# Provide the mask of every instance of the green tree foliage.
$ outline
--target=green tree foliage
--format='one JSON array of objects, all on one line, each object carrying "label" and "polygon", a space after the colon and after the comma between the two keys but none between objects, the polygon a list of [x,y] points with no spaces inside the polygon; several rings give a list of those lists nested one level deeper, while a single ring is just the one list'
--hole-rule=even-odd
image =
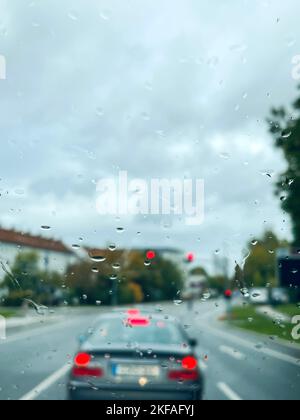
[{"label": "green tree foliage", "polygon": [[265,287],[269,284],[271,286],[277,286],[276,265],[276,251],[278,248],[287,247],[288,243],[284,241],[280,241],[274,233],[268,230],[260,240],[248,244],[249,249],[251,249],[251,253],[245,264],[243,275],[243,279],[247,287]]},{"label": "green tree foliage", "polygon": [[57,303],[55,300],[55,291],[62,286],[62,277],[57,273],[52,272],[47,273],[40,270],[39,265],[39,257],[37,253],[33,252],[22,252],[17,255],[13,265],[10,269],[11,273],[6,275],[2,286],[9,290],[4,303],[8,306],[18,306],[22,305],[25,299],[31,299],[43,305],[49,305]]},{"label": "green tree foliage", "polygon": [[200,267],[196,267],[194,268],[190,271],[191,276],[192,275],[196,275],[203,276],[207,278],[208,276],[208,274],[206,270],[204,269],[206,268]]},{"label": "green tree foliage", "polygon": [[282,207],[291,217],[293,226],[294,242],[295,246],[300,246],[300,96],[293,104],[292,110],[288,110],[284,108],[273,109],[269,121],[270,131],[274,137],[276,146],[281,149],[287,162],[287,168],[285,172],[281,174],[277,186],[276,193],[280,198],[282,203]]},{"label": "green tree foliage", "polygon": [[[143,252],[137,251],[126,252],[118,251],[113,252],[109,251],[98,251],[96,250],[91,253],[94,258],[95,262],[85,261],[81,261],[70,268],[67,277],[67,285],[74,298],[80,298],[82,303],[93,304],[98,300],[107,305],[113,303],[115,298],[113,293],[117,293],[117,297],[116,301],[120,304],[137,303],[144,301],[148,302],[174,299],[178,291],[182,289],[183,283],[183,278],[181,273],[175,264],[158,256],[150,265],[145,264],[145,256]],[[97,255],[102,257],[102,262],[97,262]]]}]

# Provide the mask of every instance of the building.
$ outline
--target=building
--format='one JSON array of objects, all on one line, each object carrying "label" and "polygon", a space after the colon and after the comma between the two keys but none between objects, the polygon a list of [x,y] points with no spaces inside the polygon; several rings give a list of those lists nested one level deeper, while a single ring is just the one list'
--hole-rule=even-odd
[{"label": "building", "polygon": [[[49,239],[39,236],[34,236],[30,234],[12,230],[0,229],[0,261],[5,265],[11,268],[13,265],[16,257],[19,253],[31,251],[36,252],[39,258],[40,269],[44,271],[55,272],[62,274],[66,272],[68,266],[76,261],[77,258],[74,252],[60,241]],[[0,282],[5,277],[5,273],[0,269]]]}]

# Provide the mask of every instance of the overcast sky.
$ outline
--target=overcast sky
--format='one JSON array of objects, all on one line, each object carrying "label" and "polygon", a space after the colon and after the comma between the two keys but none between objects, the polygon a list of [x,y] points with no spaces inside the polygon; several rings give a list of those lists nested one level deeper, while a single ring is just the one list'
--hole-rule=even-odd
[{"label": "overcast sky", "polygon": [[[273,193],[276,176],[286,167],[279,151],[274,149],[265,120],[272,106],[288,104],[296,97],[296,83],[292,78],[292,57],[300,53],[299,0],[162,0],[44,0],[40,1],[0,0],[0,54],[5,56],[7,64],[7,80],[0,80],[0,190],[0,225],[40,233],[42,224],[51,226],[50,234],[73,244],[83,238],[86,243],[97,245],[115,242],[119,245],[152,247],[159,246],[177,247],[197,252],[200,261],[205,262],[217,250],[228,252],[232,260],[238,259],[246,242],[259,235],[267,227],[271,227],[283,237],[290,237],[290,228]],[[183,221],[155,218],[125,218],[118,220],[97,215],[95,181],[103,177],[118,175],[119,170],[128,170],[129,176],[149,180],[153,177],[204,178],[206,186],[206,211],[204,224],[199,227],[187,227]],[[122,234],[115,232],[120,226],[126,229]]]}]

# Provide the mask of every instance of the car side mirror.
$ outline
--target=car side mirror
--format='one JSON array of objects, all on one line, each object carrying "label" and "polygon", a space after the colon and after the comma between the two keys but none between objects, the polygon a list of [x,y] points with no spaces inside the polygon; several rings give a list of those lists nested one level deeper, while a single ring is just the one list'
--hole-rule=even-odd
[{"label": "car side mirror", "polygon": [[198,340],[194,338],[190,338],[189,341],[189,345],[193,348],[197,347],[198,343]]}]

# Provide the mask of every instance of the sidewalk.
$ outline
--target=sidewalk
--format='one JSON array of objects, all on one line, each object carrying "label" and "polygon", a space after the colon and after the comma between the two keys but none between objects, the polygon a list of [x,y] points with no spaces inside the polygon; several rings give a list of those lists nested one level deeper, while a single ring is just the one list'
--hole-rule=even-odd
[{"label": "sidewalk", "polygon": [[266,316],[274,321],[277,321],[287,323],[291,323],[291,317],[276,310],[270,306],[262,306],[256,308],[256,312],[265,316]]}]

